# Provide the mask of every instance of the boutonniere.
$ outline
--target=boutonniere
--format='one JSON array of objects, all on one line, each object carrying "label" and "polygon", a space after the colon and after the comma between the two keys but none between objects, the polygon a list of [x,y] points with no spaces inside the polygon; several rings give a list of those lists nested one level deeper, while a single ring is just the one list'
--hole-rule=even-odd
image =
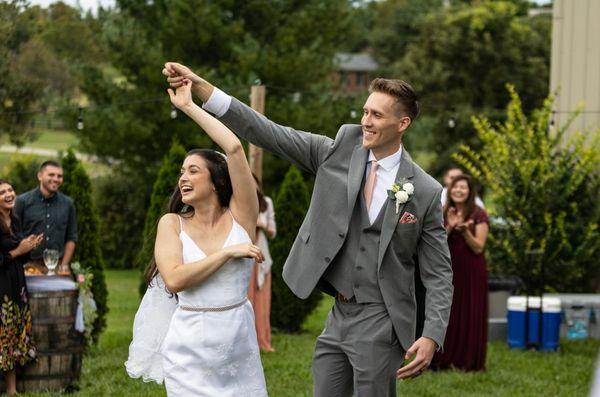
[{"label": "boutonniere", "polygon": [[387,190],[388,196],[392,201],[395,201],[395,206],[396,215],[399,211],[400,204],[406,204],[411,198],[414,192],[414,185],[410,182],[402,180],[393,184],[391,188]]}]

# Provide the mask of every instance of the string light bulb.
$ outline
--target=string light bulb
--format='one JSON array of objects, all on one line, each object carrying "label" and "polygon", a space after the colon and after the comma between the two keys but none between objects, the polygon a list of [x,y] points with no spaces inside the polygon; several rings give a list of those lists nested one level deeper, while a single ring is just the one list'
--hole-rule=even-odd
[{"label": "string light bulb", "polygon": [[177,111],[175,107],[173,106],[172,105],[170,115],[171,119],[176,119],[177,117]]},{"label": "string light bulb", "polygon": [[350,112],[350,116],[353,120],[354,119],[357,117],[357,111],[354,109],[353,108]]},{"label": "string light bulb", "polygon": [[448,127],[452,129],[455,128],[456,125],[456,121],[454,117],[450,117],[448,120]]},{"label": "string light bulb", "polygon": [[78,109],[79,115],[78,113],[77,125],[77,129],[81,131],[82,130],[84,129],[83,113],[83,109],[84,108],[80,107]]}]

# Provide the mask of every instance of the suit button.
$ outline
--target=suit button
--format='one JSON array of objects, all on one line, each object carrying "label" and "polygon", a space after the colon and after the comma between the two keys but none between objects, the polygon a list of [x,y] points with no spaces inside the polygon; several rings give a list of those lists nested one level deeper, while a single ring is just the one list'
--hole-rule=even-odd
[{"label": "suit button", "polygon": [[364,268],[361,266],[356,266],[356,269],[360,271],[361,270]]},{"label": "suit button", "polygon": [[357,289],[361,286],[357,284],[355,286],[356,290]]},{"label": "suit button", "polygon": [[332,258],[328,257],[323,258],[326,260],[324,261],[328,263],[332,260],[330,259]]},{"label": "suit button", "polygon": [[340,238],[344,238],[345,237],[345,233],[339,233],[338,235]]},{"label": "suit button", "polygon": [[364,252],[366,250],[364,246],[361,246],[360,249],[361,252]]}]

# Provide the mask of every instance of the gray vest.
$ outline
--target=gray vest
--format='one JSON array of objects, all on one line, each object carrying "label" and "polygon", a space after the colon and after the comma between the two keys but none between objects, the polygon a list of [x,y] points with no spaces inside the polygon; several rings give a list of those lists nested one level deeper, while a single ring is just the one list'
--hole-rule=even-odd
[{"label": "gray vest", "polygon": [[365,204],[363,192],[361,187],[352,215],[346,239],[342,247],[326,271],[323,277],[338,292],[348,298],[355,296],[358,303],[383,302],[377,276],[377,266],[380,234],[388,199],[383,206],[373,224],[371,225]]}]

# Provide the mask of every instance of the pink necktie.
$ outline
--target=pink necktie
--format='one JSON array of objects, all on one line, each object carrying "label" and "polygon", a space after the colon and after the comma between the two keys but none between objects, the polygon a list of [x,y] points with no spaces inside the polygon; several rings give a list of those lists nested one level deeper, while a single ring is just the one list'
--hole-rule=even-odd
[{"label": "pink necktie", "polygon": [[371,203],[376,182],[378,164],[376,160],[371,160],[371,168],[365,184],[364,191],[365,205],[366,203],[367,210],[369,210]]}]

